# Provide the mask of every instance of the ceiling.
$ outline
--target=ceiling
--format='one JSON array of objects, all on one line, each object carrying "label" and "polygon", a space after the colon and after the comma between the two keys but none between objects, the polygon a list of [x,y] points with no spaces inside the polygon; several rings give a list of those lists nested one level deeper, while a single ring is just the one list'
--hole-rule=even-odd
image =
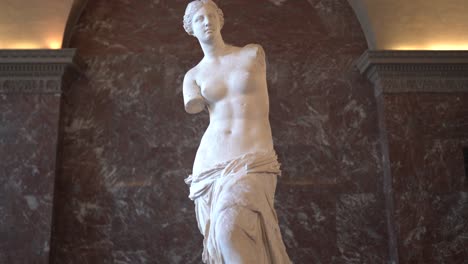
[{"label": "ceiling", "polygon": [[[368,43],[369,49],[426,50],[468,50],[468,0],[348,0],[361,24]],[[56,49],[68,46],[68,41],[71,29],[76,22],[87,2],[86,0],[0,0],[0,49]],[[281,0],[282,3],[289,0]]]}]

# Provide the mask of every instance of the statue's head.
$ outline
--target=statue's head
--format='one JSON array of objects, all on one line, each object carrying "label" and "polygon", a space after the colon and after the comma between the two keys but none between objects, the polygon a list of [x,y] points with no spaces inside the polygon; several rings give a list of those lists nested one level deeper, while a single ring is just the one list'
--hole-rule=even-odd
[{"label": "statue's head", "polygon": [[215,11],[216,14],[219,21],[219,29],[220,31],[224,24],[224,16],[222,10],[211,0],[196,0],[189,3],[186,8],[183,20],[183,25],[185,30],[188,34],[194,36],[193,23],[194,16],[201,8],[205,7],[206,8],[210,8]]}]

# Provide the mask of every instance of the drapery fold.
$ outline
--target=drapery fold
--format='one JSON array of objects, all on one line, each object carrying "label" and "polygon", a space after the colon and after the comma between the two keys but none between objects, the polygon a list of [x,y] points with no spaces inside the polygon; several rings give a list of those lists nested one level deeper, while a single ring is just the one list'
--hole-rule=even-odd
[{"label": "drapery fold", "polygon": [[224,232],[230,232],[230,228],[240,228],[244,235],[241,242],[250,248],[251,259],[255,258],[257,264],[276,263],[280,264],[291,263],[285,249],[282,239],[274,206],[274,195],[276,187],[277,177],[281,172],[275,151],[265,152],[249,153],[232,160],[218,164],[198,175],[191,175],[184,180],[190,187],[190,199],[194,200],[196,214],[199,230],[204,236],[203,262],[211,264],[229,263],[228,257],[223,255],[221,238]]}]

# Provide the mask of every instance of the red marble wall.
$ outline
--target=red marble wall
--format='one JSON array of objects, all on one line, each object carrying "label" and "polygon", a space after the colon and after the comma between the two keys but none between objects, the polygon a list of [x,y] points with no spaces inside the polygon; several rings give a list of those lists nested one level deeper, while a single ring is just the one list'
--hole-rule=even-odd
[{"label": "red marble wall", "polygon": [[395,219],[400,263],[465,263],[468,258],[468,181],[465,171],[463,157],[463,147],[468,147],[468,94],[464,93],[441,94],[437,93],[420,94],[397,94],[384,96],[385,120],[388,134],[388,138],[395,206]]},{"label": "red marble wall", "polygon": [[0,94],[0,237],[0,263],[16,264],[31,263],[48,263],[50,247],[54,183],[55,176],[60,96],[51,94]]},{"label": "red marble wall", "polygon": [[[197,230],[192,202],[187,198],[188,188],[182,180],[189,174],[199,141],[208,123],[208,114],[189,115],[184,112],[181,87],[184,73],[198,62],[202,55],[196,39],[187,35],[182,28],[182,17],[187,1],[157,1],[98,0],[90,1],[73,34],[72,47],[76,47],[88,66],[85,74],[64,96],[64,137],[61,174],[57,181],[57,195],[52,258],[54,263],[201,263],[202,237]],[[272,129],[276,148],[283,166],[283,175],[278,184],[276,202],[282,233],[291,259],[296,263],[385,263],[389,259],[383,191],[381,158],[377,122],[376,105],[371,84],[354,68],[354,61],[366,50],[366,42],[358,22],[346,0],[307,0],[273,1],[223,0],[218,2],[225,14],[226,22],[223,32],[226,42],[238,45],[260,43],[267,53]]]}]

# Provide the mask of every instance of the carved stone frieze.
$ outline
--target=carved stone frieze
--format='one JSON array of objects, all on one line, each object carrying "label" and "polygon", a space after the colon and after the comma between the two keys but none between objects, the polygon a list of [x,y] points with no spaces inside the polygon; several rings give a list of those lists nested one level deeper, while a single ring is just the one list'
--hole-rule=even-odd
[{"label": "carved stone frieze", "polygon": [[383,93],[431,92],[468,92],[468,51],[366,51],[357,62],[357,68],[364,74],[374,83],[376,95]]},{"label": "carved stone frieze", "polygon": [[76,49],[62,49],[60,50],[0,50],[0,93],[61,93],[64,83],[69,83],[68,78],[73,78],[80,70],[83,66],[83,64],[76,55]]},{"label": "carved stone frieze", "polygon": [[0,78],[0,88],[1,86],[4,93],[60,93],[61,84],[61,80],[56,78],[54,79],[49,79],[45,78],[39,79],[24,79],[14,78],[10,79],[6,78]]}]

